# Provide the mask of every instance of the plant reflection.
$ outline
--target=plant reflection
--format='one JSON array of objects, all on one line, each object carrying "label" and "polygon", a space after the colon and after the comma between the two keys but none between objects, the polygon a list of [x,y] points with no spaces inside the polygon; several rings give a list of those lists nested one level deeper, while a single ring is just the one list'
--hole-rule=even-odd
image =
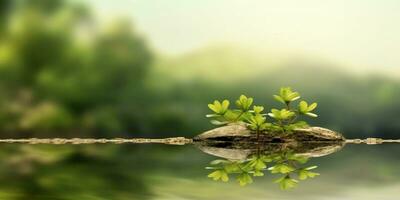
[{"label": "plant reflection", "polygon": [[279,174],[282,176],[274,181],[274,182],[279,184],[280,188],[283,190],[289,189],[294,187],[298,184],[299,180],[305,180],[309,178],[314,178],[320,174],[312,171],[310,171],[318,167],[316,166],[303,166],[308,160],[306,156],[297,155],[290,151],[271,154],[258,153],[245,160],[240,160],[218,159],[211,162],[209,167],[205,168],[213,171],[207,176],[216,181],[220,181],[225,182],[229,181],[230,177],[233,175],[242,187],[253,182],[253,177],[260,177],[265,175],[268,171],[272,174]]}]

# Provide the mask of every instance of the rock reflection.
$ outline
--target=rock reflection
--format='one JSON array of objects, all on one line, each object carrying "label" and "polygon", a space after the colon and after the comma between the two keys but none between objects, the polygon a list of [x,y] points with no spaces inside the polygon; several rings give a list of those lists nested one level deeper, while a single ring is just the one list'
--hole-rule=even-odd
[{"label": "rock reflection", "polygon": [[300,181],[315,177],[321,174],[313,171],[318,166],[308,166],[307,163],[311,157],[319,157],[328,155],[338,151],[343,148],[346,142],[301,142],[279,143],[249,143],[227,142],[200,142],[194,144],[204,152],[224,159],[212,160],[206,170],[212,170],[207,176],[216,181],[228,182],[230,179],[234,179],[242,186],[252,183],[254,178],[264,176],[268,173],[281,175],[278,179],[273,180],[283,190],[290,189],[296,187]]}]

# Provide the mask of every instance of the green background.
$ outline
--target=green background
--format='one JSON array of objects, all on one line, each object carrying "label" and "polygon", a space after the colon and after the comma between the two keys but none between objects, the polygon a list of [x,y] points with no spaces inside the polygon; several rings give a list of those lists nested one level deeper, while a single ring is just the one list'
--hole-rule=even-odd
[{"label": "green background", "polygon": [[[390,1],[380,3],[372,2],[331,3],[332,12],[325,12],[319,3],[310,1],[297,8],[288,1],[278,5],[255,2],[244,3],[219,1],[214,4],[208,1],[203,4],[174,1],[168,3],[160,1],[124,1],[111,3],[106,1],[87,1],[36,0],[26,1],[0,0],[0,138],[87,137],[101,138],[126,137],[143,137],[158,138],[174,136],[192,137],[213,127],[205,117],[208,112],[207,104],[216,99],[235,99],[241,94],[254,97],[256,103],[268,109],[277,105],[271,97],[283,86],[290,86],[301,93],[305,100],[319,103],[316,112],[320,117],[308,121],[312,125],[321,126],[342,132],[347,138],[364,138],[369,137],[398,138],[400,130],[400,83],[398,78],[399,64],[396,59],[398,35],[392,25],[398,17],[392,10],[400,5]],[[235,184],[218,184],[206,179],[204,167],[212,157],[201,153],[193,147],[166,147],[158,145],[89,145],[85,146],[1,145],[0,183],[0,196],[4,199],[146,199],[218,199],[226,197],[237,199],[289,198],[300,194],[304,199],[337,197],[366,199],[394,194],[400,187],[394,168],[400,163],[395,153],[400,151],[394,145],[381,147],[353,146],[331,157],[318,159],[322,176],[290,193],[280,192],[267,177],[247,188],[240,188]],[[377,191],[371,196],[365,195],[372,187]],[[295,44],[293,48],[282,45],[282,41]],[[270,16],[274,20],[264,22]],[[360,12],[354,8],[361,6]],[[321,21],[308,21],[317,18]]]}]

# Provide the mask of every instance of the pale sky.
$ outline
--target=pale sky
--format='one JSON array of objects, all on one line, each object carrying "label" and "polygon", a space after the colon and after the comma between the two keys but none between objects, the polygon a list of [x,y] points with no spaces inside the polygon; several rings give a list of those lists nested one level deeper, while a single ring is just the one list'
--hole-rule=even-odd
[{"label": "pale sky", "polygon": [[93,10],[102,20],[110,21],[116,17],[129,17],[134,20],[136,27],[159,52],[167,54],[178,54],[220,43],[234,44],[261,49],[281,51],[324,58],[359,69],[370,69],[400,72],[400,0],[244,0],[240,1],[234,0],[121,0],[117,1],[101,0],[90,0]]}]

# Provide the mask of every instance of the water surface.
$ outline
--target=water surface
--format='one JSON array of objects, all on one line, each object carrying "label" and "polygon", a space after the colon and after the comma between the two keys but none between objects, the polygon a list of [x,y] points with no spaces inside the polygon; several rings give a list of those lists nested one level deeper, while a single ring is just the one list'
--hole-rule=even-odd
[{"label": "water surface", "polygon": [[177,146],[171,146],[159,144],[128,144],[54,145],[2,144],[0,151],[0,199],[115,199],[119,200],[132,199],[216,199],[303,199],[307,200],[354,199],[396,199],[400,190],[400,174],[398,174],[400,145],[396,144],[368,145],[347,144],[341,151],[322,157],[310,159],[307,165],[316,165],[320,166],[314,170],[322,175],[313,179],[303,181],[294,189],[282,191],[274,181],[278,176],[267,173],[262,177],[255,177],[254,183],[241,188],[235,180],[231,180],[227,183],[213,181],[206,175],[211,172],[205,169],[209,162],[217,158],[202,152],[193,145]]}]

